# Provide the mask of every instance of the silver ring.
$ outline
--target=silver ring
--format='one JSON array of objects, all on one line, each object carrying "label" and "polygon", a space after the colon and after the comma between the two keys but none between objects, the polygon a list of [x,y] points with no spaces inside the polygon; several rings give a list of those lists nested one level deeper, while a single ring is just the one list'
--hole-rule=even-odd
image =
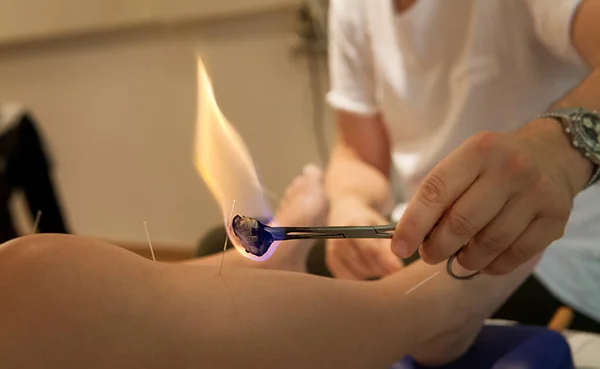
[{"label": "silver ring", "polygon": [[460,276],[455,274],[452,269],[452,266],[454,261],[459,253],[462,249],[462,248],[457,251],[448,259],[446,268],[447,270],[448,275],[457,280],[468,280],[472,279],[479,274],[480,274],[480,271],[475,272],[472,274],[464,276]]}]

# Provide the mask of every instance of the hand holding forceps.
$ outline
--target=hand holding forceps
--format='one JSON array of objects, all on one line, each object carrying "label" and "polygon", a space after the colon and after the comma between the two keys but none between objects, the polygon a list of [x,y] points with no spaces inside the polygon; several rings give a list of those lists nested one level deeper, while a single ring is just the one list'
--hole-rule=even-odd
[{"label": "hand holding forceps", "polygon": [[[232,221],[232,227],[235,234],[240,240],[246,251],[260,257],[265,254],[272,243],[276,241],[281,241],[299,239],[338,239],[342,238],[353,239],[365,238],[378,239],[391,239],[397,224],[391,224],[376,226],[336,226],[314,227],[274,227],[265,225],[255,219],[243,216],[236,215]],[[474,278],[479,272],[464,276],[460,276],[455,274],[452,269],[452,265],[461,249],[460,249],[448,259],[446,267],[447,273],[453,278],[459,280],[466,280]]]}]

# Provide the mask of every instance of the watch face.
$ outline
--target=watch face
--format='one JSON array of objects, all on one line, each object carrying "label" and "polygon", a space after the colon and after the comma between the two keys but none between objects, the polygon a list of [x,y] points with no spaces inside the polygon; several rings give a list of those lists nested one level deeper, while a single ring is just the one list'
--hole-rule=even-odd
[{"label": "watch face", "polygon": [[600,118],[597,114],[590,112],[585,112],[580,116],[580,120],[578,123],[578,129],[580,137],[586,143],[589,148],[594,148],[593,151],[596,152],[600,152]]}]

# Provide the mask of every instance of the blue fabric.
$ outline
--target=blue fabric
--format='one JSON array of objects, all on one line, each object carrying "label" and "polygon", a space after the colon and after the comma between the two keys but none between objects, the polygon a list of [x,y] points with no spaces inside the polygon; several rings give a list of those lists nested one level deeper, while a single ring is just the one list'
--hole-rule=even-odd
[{"label": "blue fabric", "polygon": [[[541,327],[521,326],[485,326],[473,345],[465,355],[453,362],[441,367],[437,367],[434,369],[457,369],[461,368],[492,369],[575,369],[569,345],[561,334]],[[411,357],[406,357],[394,365],[391,369],[433,369],[417,364]]]}]

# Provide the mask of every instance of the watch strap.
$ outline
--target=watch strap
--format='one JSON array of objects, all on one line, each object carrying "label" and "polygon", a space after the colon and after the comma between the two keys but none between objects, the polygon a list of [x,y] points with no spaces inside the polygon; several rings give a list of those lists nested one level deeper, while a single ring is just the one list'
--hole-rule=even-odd
[{"label": "watch strap", "polygon": [[582,108],[568,108],[564,109],[559,109],[540,114],[537,118],[553,118],[561,124],[566,135],[569,139],[573,148],[580,152],[581,155],[592,163],[594,167],[591,177],[586,184],[585,188],[592,186],[600,181],[600,166],[597,160],[593,160],[592,152],[593,148],[586,147],[586,144],[575,135],[575,131],[574,120],[578,120],[583,113],[590,113]]}]

